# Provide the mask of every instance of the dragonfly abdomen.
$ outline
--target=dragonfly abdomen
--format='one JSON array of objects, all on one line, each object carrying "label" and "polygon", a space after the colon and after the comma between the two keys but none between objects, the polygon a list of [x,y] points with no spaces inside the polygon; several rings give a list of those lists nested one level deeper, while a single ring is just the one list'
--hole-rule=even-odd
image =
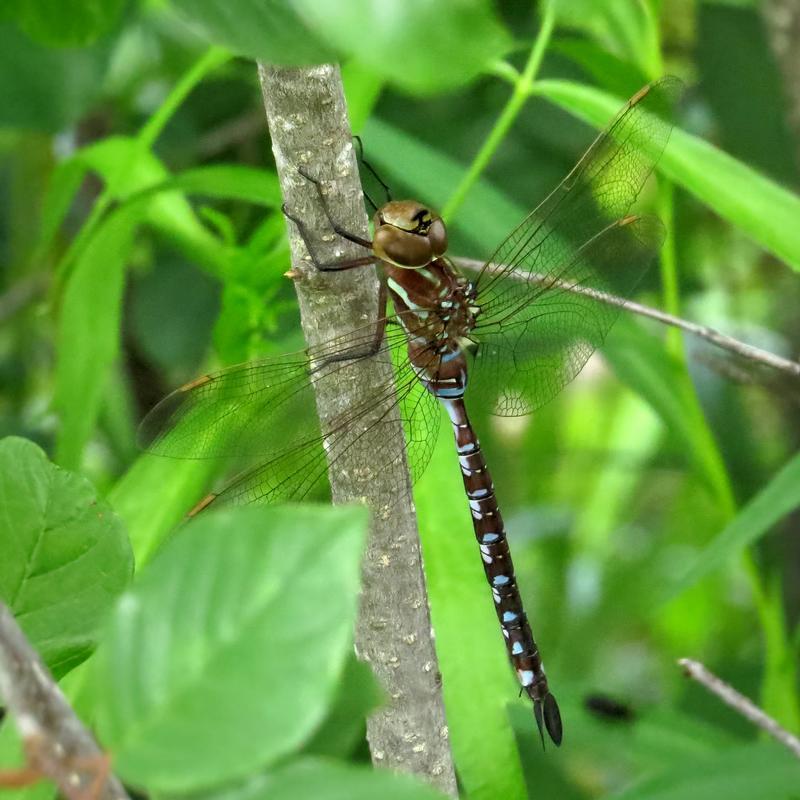
[{"label": "dragonfly abdomen", "polygon": [[557,704],[549,690],[543,664],[526,615],[516,581],[513,563],[502,518],[495,495],[493,482],[478,440],[467,415],[462,393],[459,397],[436,394],[447,410],[453,428],[465,490],[469,501],[475,536],[479,546],[485,574],[490,585],[497,615],[511,662],[522,688],[534,703],[535,715],[541,731],[543,723],[556,745],[561,742],[561,722]]}]

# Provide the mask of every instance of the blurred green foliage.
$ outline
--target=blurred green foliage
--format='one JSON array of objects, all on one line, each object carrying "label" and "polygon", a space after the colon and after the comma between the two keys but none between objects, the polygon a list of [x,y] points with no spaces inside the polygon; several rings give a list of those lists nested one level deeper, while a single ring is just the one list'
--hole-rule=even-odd
[{"label": "blurred green foliage", "polygon": [[[110,584],[69,612],[70,571],[51,586],[33,638],[58,671],[86,658],[97,640],[96,622],[128,579],[124,521],[141,579],[111,615],[106,654],[68,675],[70,695],[101,720],[101,732],[120,749],[131,778],[155,789],[196,788],[272,764],[271,774],[217,794],[301,797],[429,797],[429,792],[312,756],[364,762],[363,717],[380,696],[336,640],[330,684],[305,710],[310,721],[285,747],[249,754],[246,765],[221,747],[208,782],[161,772],[130,742],[125,691],[150,677],[125,660],[125,648],[142,641],[117,629],[131,596],[168,611],[167,573],[198,570],[181,531],[162,554],[160,547],[220,471],[212,462],[171,461],[137,453],[136,423],[160,396],[202,370],[303,347],[287,268],[288,246],[253,57],[295,65],[335,58],[341,61],[351,118],[370,159],[395,190],[448,209],[453,253],[486,257],[502,237],[570,169],[593,135],[637,87],[669,71],[688,83],[677,128],[659,169],[666,182],[649,195],[671,232],[659,266],[642,283],[642,299],[792,358],[800,335],[798,138],[759,4],[650,0],[470,1],[156,0],[105,2],[16,0],[0,11],[0,432],[33,439],[60,465],[87,475],[116,512],[108,534],[120,547]],[[794,533],[800,503],[798,386],[721,357],[708,346],[627,317],[618,324],[602,353],[560,397],[529,419],[475,418],[508,524],[520,584],[566,722],[564,748],[542,754],[528,706],[517,700],[480,566],[448,430],[415,491],[451,737],[463,791],[473,798],[787,798],[795,795],[800,771],[789,755],[680,674],[677,657],[699,658],[796,733],[800,732],[797,677],[800,545]],[[23,462],[44,486],[48,467],[39,451],[12,441],[0,459],[5,487]],[[3,598],[14,573],[20,521],[33,513],[16,509],[1,530]],[[583,702],[596,692],[616,698],[632,710],[628,720],[599,719]],[[189,715],[155,720],[157,736],[174,736]],[[14,735],[7,723],[0,728],[0,762],[10,764]],[[236,692],[236,671],[200,676]],[[182,644],[163,640],[146,644],[165,658]],[[51,607],[63,594],[65,603],[63,637]],[[243,663],[259,665],[243,636]],[[323,533],[332,522],[321,518],[307,527]],[[207,524],[208,552],[221,545]],[[346,575],[355,550],[336,562]],[[88,503],[82,482],[72,503]],[[278,769],[273,762],[291,751],[293,760]],[[287,664],[301,651],[287,641]]]}]

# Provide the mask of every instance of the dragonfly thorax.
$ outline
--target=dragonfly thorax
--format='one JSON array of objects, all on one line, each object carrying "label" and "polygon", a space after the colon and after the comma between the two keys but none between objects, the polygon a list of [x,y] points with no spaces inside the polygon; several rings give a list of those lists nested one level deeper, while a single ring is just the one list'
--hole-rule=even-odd
[{"label": "dragonfly thorax", "polygon": [[384,261],[406,269],[415,269],[423,267],[444,254],[447,248],[447,233],[443,220],[420,202],[412,200],[391,201],[378,209],[374,217],[374,236],[372,244],[375,254]]}]

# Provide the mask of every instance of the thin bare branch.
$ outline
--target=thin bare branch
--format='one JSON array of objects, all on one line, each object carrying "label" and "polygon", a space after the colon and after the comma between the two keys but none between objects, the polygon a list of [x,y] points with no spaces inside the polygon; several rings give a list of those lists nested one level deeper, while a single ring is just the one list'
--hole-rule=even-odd
[{"label": "thin bare branch", "polygon": [[698,682],[753,724],[766,732],[791,751],[796,757],[800,758],[800,739],[789,732],[746,697],[715,675],[699,662],[684,657],[677,662],[682,668],[686,676]]},{"label": "thin bare branch", "polygon": [[[373,510],[369,542],[363,566],[362,593],[355,644],[360,657],[371,665],[392,700],[388,706],[369,717],[367,735],[375,764],[420,775],[454,798],[457,794],[422,566],[419,541],[407,467],[399,461],[387,468],[383,452],[404,452],[403,428],[395,407],[383,418],[393,422],[390,433],[385,424],[363,432],[329,471],[335,503],[366,500]],[[275,159],[284,200],[291,213],[301,219],[322,260],[329,261],[365,257],[365,249],[334,236],[314,187],[298,170],[320,180],[333,218],[346,230],[359,237],[368,238],[367,221],[339,70],[333,65],[291,69],[258,66]],[[377,316],[379,286],[374,267],[326,274],[315,270],[294,224],[290,226],[292,268],[306,341],[313,347],[360,327]],[[330,429],[331,422],[369,397],[381,397],[394,378],[388,361],[373,357],[341,368],[316,386],[316,402],[323,430]]]},{"label": "thin bare branch", "polygon": [[[41,777],[52,780],[68,800],[128,800],[128,796],[119,780],[110,773],[108,756],[99,749],[92,736],[78,718],[49,672],[22,632],[9,608],[0,601],[0,693],[14,718],[22,738],[28,761],[26,768],[6,774],[6,785],[23,785]],[[0,784],[4,777],[0,772]]]},{"label": "thin bare branch", "polygon": [[[707,326],[694,323],[653,308],[609,293],[583,286],[579,286],[560,281],[555,278],[526,273],[518,276],[518,280],[545,283],[579,294],[591,297],[599,301],[680,329],[700,338],[743,359],[770,367],[794,378],[800,378],[800,363],[747,344]],[[475,272],[483,267],[483,262],[473,259],[460,257],[452,260],[463,270]],[[490,265],[489,272],[505,271],[504,265]]]}]

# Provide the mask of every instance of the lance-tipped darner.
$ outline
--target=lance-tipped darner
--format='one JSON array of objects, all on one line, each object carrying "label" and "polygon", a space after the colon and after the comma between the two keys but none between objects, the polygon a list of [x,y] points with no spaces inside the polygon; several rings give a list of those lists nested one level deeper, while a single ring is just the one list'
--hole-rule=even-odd
[{"label": "lance-tipped darner", "polygon": [[[451,422],[476,537],[509,657],[523,691],[531,698],[540,734],[545,730],[557,745],[562,740],[562,723],[518,589],[507,538],[489,470],[467,414],[467,407],[487,406],[495,414],[513,416],[529,413],[548,401],[575,377],[605,336],[619,311],[580,288],[629,296],[660,245],[663,233],[659,221],[629,211],[667,143],[671,128],[669,117],[681,84],[674,78],[665,78],[640,90],[589,148],[576,166],[539,206],[511,232],[473,280],[466,280],[446,257],[447,233],[443,220],[417,201],[389,201],[375,211],[372,241],[347,233],[330,217],[318,177],[300,171],[315,186],[335,233],[365,248],[365,255],[350,260],[326,263],[314,256],[315,247],[299,216],[285,208],[317,269],[335,271],[380,262],[393,312],[386,314],[386,290],[378,318],[354,333],[297,354],[237,366],[193,381],[165,398],[144,420],[141,436],[150,452],[180,457],[249,456],[256,462],[221,491],[202,502],[272,502],[305,497],[323,482],[339,457],[364,435],[376,435],[398,411],[406,432],[405,454],[388,449],[376,454],[377,463],[393,464],[404,457],[417,477],[430,457],[443,404]],[[314,419],[314,394],[332,374],[368,358],[390,359],[396,382],[323,423],[286,424],[286,420]]]}]

